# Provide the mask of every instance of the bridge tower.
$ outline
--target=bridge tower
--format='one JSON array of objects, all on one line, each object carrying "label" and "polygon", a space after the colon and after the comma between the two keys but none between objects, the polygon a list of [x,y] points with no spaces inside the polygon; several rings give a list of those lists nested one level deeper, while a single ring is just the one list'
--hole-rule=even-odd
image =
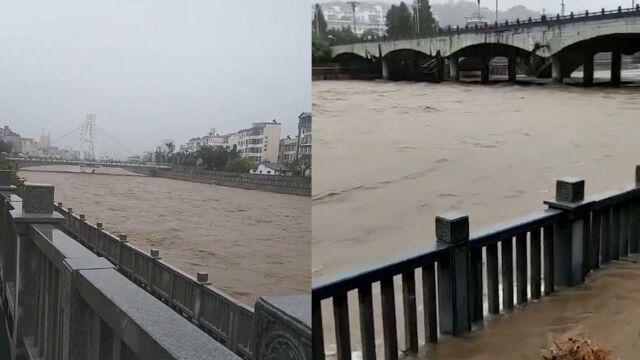
[{"label": "bridge tower", "polygon": [[[91,161],[95,160],[95,152],[94,147],[96,139],[96,114],[87,114],[86,120],[81,129],[80,143],[81,159],[85,161],[87,160]],[[88,156],[86,155],[84,147],[88,143]]]}]

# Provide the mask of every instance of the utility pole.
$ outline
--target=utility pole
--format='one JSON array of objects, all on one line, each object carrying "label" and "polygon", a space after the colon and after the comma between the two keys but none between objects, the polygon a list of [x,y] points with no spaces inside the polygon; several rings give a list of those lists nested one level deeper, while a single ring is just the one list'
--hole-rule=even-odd
[{"label": "utility pole", "polygon": [[318,6],[320,5],[315,5],[317,6],[315,9],[315,15],[316,31],[317,35],[320,36],[319,19],[319,10]]},{"label": "utility pole", "polygon": [[419,5],[419,0],[414,0],[415,14],[416,19],[415,23],[416,31],[416,38],[419,37],[420,33],[420,20],[419,9],[420,3]]},{"label": "utility pole", "polygon": [[360,3],[357,1],[350,1],[346,3],[350,5],[351,5],[353,14],[353,33],[356,34],[356,8]]},{"label": "utility pole", "polygon": [[496,19],[496,23],[497,23],[499,19],[497,18],[499,17],[498,13],[499,9],[498,0],[496,0],[496,13],[495,15]]},{"label": "utility pole", "polygon": [[564,16],[565,14],[565,5],[564,0],[562,0],[561,3],[561,15]]}]

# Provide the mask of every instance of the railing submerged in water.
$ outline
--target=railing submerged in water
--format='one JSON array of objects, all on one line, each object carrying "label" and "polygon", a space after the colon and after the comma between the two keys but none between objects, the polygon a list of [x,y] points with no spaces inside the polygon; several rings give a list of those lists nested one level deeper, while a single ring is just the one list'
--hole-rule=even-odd
[{"label": "railing submerged in water", "polygon": [[[325,350],[322,305],[333,308],[333,322],[335,326],[337,359],[351,359],[352,343],[360,344],[363,359],[376,359],[376,337],[374,323],[382,322],[384,359],[398,359],[399,355],[394,282],[402,284],[402,310],[406,353],[417,354],[421,344],[436,344],[442,335],[460,335],[471,330],[474,324],[482,323],[485,314],[493,315],[512,310],[515,304],[521,305],[554,292],[561,287],[569,287],[582,283],[588,273],[611,261],[640,251],[640,165],[636,169],[636,185],[584,199],[584,180],[570,178],[556,181],[556,200],[546,202],[548,209],[469,235],[469,218],[458,213],[436,217],[436,244],[422,253],[396,259],[372,268],[314,281],[312,294],[313,344],[313,359],[325,359]],[[358,324],[350,324],[348,293],[357,294],[357,310]],[[372,288],[380,284],[381,317],[374,312]],[[416,303],[416,286],[422,296],[424,315],[423,320],[418,318]],[[352,339],[350,328],[359,328],[360,340]],[[418,339],[418,326],[421,321],[424,331],[424,342]],[[416,282],[416,271],[421,275],[421,284]]]},{"label": "railing submerged in water", "polygon": [[0,170],[0,300],[0,325],[8,330],[12,359],[257,359],[271,359],[284,353],[294,360],[311,360],[311,331],[309,301],[305,296],[263,297],[257,301],[255,311],[209,285],[206,273],[199,273],[196,279],[163,262],[155,249],[148,255],[128,243],[126,236],[115,237],[98,226],[89,225],[84,218],[53,204],[53,187],[48,185],[25,184],[23,199],[15,194],[16,188],[9,185],[9,172]]}]

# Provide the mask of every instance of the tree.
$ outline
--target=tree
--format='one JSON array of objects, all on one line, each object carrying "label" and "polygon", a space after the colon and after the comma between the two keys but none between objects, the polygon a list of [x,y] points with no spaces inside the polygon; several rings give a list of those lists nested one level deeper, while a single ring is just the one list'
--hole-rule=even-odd
[{"label": "tree", "polygon": [[362,40],[366,40],[377,39],[379,36],[377,32],[372,29],[366,29],[362,34],[360,37]]},{"label": "tree", "polygon": [[327,42],[325,38],[319,36],[314,33],[312,36],[312,63],[318,63],[327,62],[331,61],[331,49]]},{"label": "tree", "polygon": [[386,15],[386,19],[387,33],[390,38],[393,39],[409,38],[414,32],[413,27],[412,15],[406,3],[402,2],[398,5],[392,5]]},{"label": "tree", "polygon": [[351,26],[347,26],[340,29],[331,29],[327,30],[327,37],[332,44],[346,44],[356,42],[359,40],[357,35],[351,30]]},{"label": "tree", "polygon": [[168,142],[166,145],[168,154],[170,155],[174,152],[175,148],[175,144],[172,143],[174,142]]},{"label": "tree", "polygon": [[248,173],[250,169],[254,168],[254,163],[251,161],[245,158],[236,158],[236,159],[229,161],[226,167],[225,166],[225,171],[240,173]]},{"label": "tree", "polygon": [[6,153],[10,154],[12,151],[12,149],[13,147],[11,143],[0,140],[0,153]]},{"label": "tree", "polygon": [[320,5],[316,2],[314,10],[314,16],[312,24],[313,32],[316,35],[322,38],[326,36],[327,28],[327,23],[323,13]]},{"label": "tree", "polygon": [[414,18],[417,24],[416,28],[416,32],[419,37],[423,37],[431,35],[435,33],[437,28],[438,24],[435,18],[434,18],[429,0],[418,0],[416,15]]}]

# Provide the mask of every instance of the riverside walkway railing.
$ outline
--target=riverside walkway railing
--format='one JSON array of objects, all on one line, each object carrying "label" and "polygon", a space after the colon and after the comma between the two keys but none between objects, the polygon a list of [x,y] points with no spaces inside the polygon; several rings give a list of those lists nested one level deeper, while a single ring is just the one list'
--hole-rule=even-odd
[{"label": "riverside walkway railing", "polygon": [[311,360],[311,332],[309,298],[304,296],[263,297],[258,300],[254,310],[211,286],[205,273],[199,273],[195,279],[161,260],[157,249],[146,254],[128,243],[125,235],[117,237],[86,222],[84,218],[53,204],[53,186],[26,184],[23,199],[15,194],[15,187],[9,186],[9,173],[0,171],[0,211],[0,278],[1,286],[0,326],[5,326],[9,333],[13,359],[271,359],[283,353],[297,360]]},{"label": "riverside walkway railing", "polygon": [[[371,268],[314,281],[312,293],[313,359],[325,359],[325,340],[323,332],[323,316],[330,316],[335,326],[336,355],[339,360],[351,359],[352,343],[362,349],[362,359],[376,359],[376,338],[374,324],[382,324],[382,343],[384,359],[399,359],[398,334],[394,284],[401,283],[404,342],[407,354],[417,354],[421,344],[435,344],[445,335],[458,336],[472,330],[473,325],[482,322],[485,316],[511,311],[516,304],[521,305],[564,288],[582,283],[588,273],[611,261],[640,251],[640,166],[637,166],[635,185],[584,199],[584,180],[570,178],[557,181],[555,201],[544,201],[548,208],[525,217],[497,225],[470,235],[468,217],[462,214],[450,214],[436,217],[436,244],[417,254],[392,260]],[[381,316],[374,312],[373,285],[380,286]],[[416,293],[422,294],[424,317],[418,318]],[[357,294],[357,309],[349,309],[348,296]],[[358,324],[350,324],[349,311],[356,311]],[[333,314],[322,314],[324,301],[327,306],[333,309]],[[351,338],[350,329],[359,329],[359,339]],[[424,330],[423,342],[417,337],[420,324]],[[421,283],[416,283],[416,273],[421,277]]]},{"label": "riverside walkway railing", "polygon": [[82,245],[111,262],[116,269],[130,280],[147,290],[163,302],[199,326],[220,342],[244,358],[250,358],[253,336],[254,313],[253,309],[212,286],[208,280],[208,274],[201,272],[194,278],[162,260],[158,249],[152,249],[148,254],[129,243],[126,235],[122,234],[117,236],[106,231],[100,223],[94,225],[87,222],[85,215],[74,214],[72,208],[64,209],[61,203],[54,205],[54,210],[63,216],[62,228]]}]

